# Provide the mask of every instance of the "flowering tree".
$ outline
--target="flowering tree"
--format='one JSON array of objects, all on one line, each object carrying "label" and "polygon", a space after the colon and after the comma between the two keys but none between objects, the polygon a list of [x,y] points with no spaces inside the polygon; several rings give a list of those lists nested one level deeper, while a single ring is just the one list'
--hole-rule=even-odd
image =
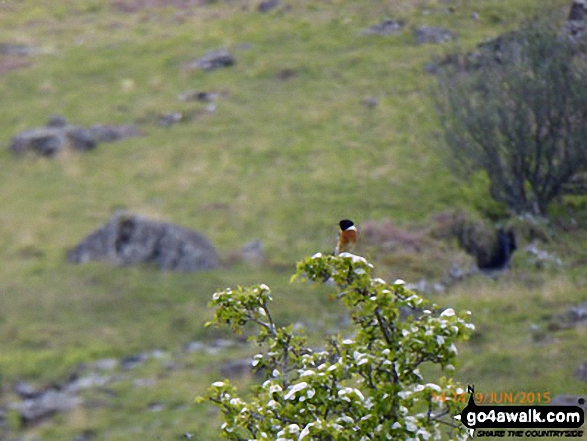
[{"label": "flowering tree", "polygon": [[[467,338],[474,326],[467,321],[468,311],[457,315],[452,308],[441,311],[421,297],[405,288],[401,279],[390,285],[380,278],[371,278],[373,266],[360,256],[344,253],[338,256],[323,256],[319,254],[298,263],[297,272],[292,279],[299,278],[315,282],[332,281],[338,291],[338,297],[350,311],[355,330],[351,336],[332,336],[322,349],[308,348],[304,337],[294,332],[292,326],[282,327],[276,324],[268,308],[271,299],[269,287],[263,284],[246,288],[228,289],[214,294],[211,304],[216,307],[214,319],[208,325],[226,324],[239,333],[250,321],[259,326],[259,333],[252,337],[264,350],[254,357],[253,365],[265,376],[265,381],[253,387],[247,401],[238,397],[235,389],[228,381],[214,382],[201,401],[210,401],[220,408],[224,420],[221,430],[223,437],[234,440],[324,440],[345,439],[362,440],[385,439],[395,440],[438,439],[447,431],[451,439],[466,439],[465,427],[455,423],[450,416],[460,413],[462,405],[456,398],[464,392],[447,376],[453,371],[457,350],[454,342]],[[438,364],[446,376],[431,382],[418,369],[425,364]]]}]

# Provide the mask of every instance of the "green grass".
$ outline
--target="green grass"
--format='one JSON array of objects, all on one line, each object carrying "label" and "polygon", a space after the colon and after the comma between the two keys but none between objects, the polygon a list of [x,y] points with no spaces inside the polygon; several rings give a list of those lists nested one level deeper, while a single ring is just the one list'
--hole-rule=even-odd
[{"label": "green grass", "polygon": [[[205,307],[213,291],[231,285],[264,282],[275,288],[277,318],[283,322],[304,322],[313,341],[335,328],[343,315],[337,304],[328,301],[327,290],[287,283],[296,260],[333,247],[337,220],[348,216],[358,221],[390,218],[401,227],[424,226],[434,213],[457,207],[475,211],[488,204],[486,189],[477,184],[467,189],[446,170],[430,93],[435,80],[422,69],[432,58],[460,48],[466,50],[486,38],[495,36],[548,9],[562,11],[569,1],[458,0],[451,14],[443,1],[298,1],[269,14],[257,14],[254,2],[218,2],[186,9],[162,8],[123,13],[107,2],[60,1],[51,3],[33,0],[0,6],[0,42],[24,43],[41,48],[31,67],[0,74],[0,144],[7,145],[18,131],[44,124],[50,114],[62,114],[75,124],[140,123],[144,136],[53,159],[14,156],[6,149],[0,150],[0,229],[2,266],[0,270],[0,372],[4,391],[19,377],[41,385],[60,380],[79,363],[159,348],[177,352],[186,342],[223,336],[202,326],[212,313]],[[584,250],[585,232],[568,231],[552,249],[577,265],[551,274],[524,267],[496,283],[478,278],[434,299],[438,303],[471,310],[480,334],[462,349],[462,365],[457,376],[481,389],[551,390],[553,394],[580,390],[581,384],[571,374],[584,359],[560,354],[584,354],[584,329],[557,332],[545,343],[534,343],[529,329],[545,315],[587,300]],[[14,423],[12,432],[52,440],[70,439],[85,430],[93,430],[99,440],[178,439],[184,431],[196,432],[204,439],[213,439],[216,421],[209,408],[192,405],[192,399],[217,377],[218,358],[211,357],[168,372],[156,365],[145,368],[149,376],[161,377],[152,388],[134,388],[121,383],[107,406],[73,412],[25,432]],[[255,238],[263,240],[272,265],[264,269],[233,267],[202,274],[167,274],[149,267],[115,268],[102,264],[73,266],[65,262],[65,252],[121,208],[199,230],[211,239],[223,255]],[[444,270],[432,255],[373,255],[388,279],[435,275]],[[211,72],[186,71],[184,64],[217,47],[232,50],[238,62],[232,68]],[[459,34],[459,42],[447,46],[415,45],[410,30],[419,25],[447,26]],[[399,36],[360,36],[363,28],[390,17],[406,20],[408,26]],[[214,114],[206,112],[204,104],[179,102],[176,95],[190,90],[221,91]],[[165,129],[157,124],[158,115],[180,110],[191,116],[188,121]],[[160,412],[148,412],[148,402],[172,403]],[[377,97],[376,108],[364,107],[363,99]],[[294,73],[287,79],[279,78],[284,69]],[[481,14],[478,22],[471,20],[472,11]]]}]

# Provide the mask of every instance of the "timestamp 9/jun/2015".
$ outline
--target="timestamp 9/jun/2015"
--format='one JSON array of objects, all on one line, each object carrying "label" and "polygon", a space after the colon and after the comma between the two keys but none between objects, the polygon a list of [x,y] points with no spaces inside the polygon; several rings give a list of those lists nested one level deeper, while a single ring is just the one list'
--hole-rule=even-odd
[{"label": "timestamp 9/jun/2015", "polygon": [[[546,405],[551,403],[551,395],[549,391],[543,392],[522,391],[512,392],[501,391],[481,392],[476,391],[473,395],[476,404],[506,404],[529,405],[544,404]],[[469,399],[469,394],[464,391],[461,392],[434,394],[432,399],[442,402],[451,401],[463,403],[467,403]]]}]

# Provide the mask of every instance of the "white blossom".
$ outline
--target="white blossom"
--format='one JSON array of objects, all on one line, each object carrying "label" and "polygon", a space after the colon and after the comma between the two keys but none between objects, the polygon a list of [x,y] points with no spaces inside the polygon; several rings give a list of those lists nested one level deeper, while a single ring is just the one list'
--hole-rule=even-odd
[{"label": "white blossom", "polygon": [[289,400],[293,398],[297,392],[298,392],[308,387],[308,384],[305,382],[300,382],[289,387],[287,393],[284,397],[285,400]]},{"label": "white blossom", "polygon": [[455,313],[454,309],[450,308],[445,309],[440,315],[440,317],[450,317],[455,315]]}]

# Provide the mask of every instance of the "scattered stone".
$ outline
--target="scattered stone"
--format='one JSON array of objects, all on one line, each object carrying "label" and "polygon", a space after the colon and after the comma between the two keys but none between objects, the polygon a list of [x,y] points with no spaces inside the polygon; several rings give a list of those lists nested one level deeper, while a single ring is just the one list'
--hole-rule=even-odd
[{"label": "scattered stone", "polygon": [[32,426],[58,413],[64,412],[68,411],[81,404],[82,400],[80,397],[64,392],[53,389],[49,389],[36,398],[30,398],[18,403],[14,403],[10,406],[18,412],[23,426],[28,427]]},{"label": "scattered stone", "polygon": [[555,267],[553,268],[559,268],[563,266],[563,263],[561,259],[545,251],[538,248],[536,242],[532,242],[523,249],[530,255],[528,262],[533,265],[540,269]]},{"label": "scattered stone", "polygon": [[127,265],[145,263],[151,263],[164,270],[189,272],[211,270],[219,267],[219,258],[216,250],[207,238],[196,232],[174,224],[158,222],[128,213],[117,213],[103,226],[92,233],[73,249],[69,251],[67,258],[72,263],[84,263],[90,261],[106,261],[118,265]]},{"label": "scattered stone", "polygon": [[192,61],[186,65],[186,69],[199,69],[209,71],[231,66],[235,64],[235,60],[234,56],[225,50],[218,50],[207,53],[203,56]]},{"label": "scattered stone", "polygon": [[141,354],[137,354],[125,357],[120,361],[120,365],[121,369],[126,370],[130,370],[140,366],[146,362],[147,358],[146,354],[142,353]]},{"label": "scattered stone", "polygon": [[471,15],[472,20],[477,21],[478,21],[480,17],[478,12],[473,12]]},{"label": "scattered stone", "polygon": [[425,44],[429,43],[434,44],[441,44],[447,42],[451,40],[457,39],[457,35],[448,29],[436,27],[431,27],[423,26],[415,29],[414,32],[414,37],[417,44]]},{"label": "scattered stone", "polygon": [[188,353],[205,351],[208,347],[208,346],[203,343],[199,341],[194,341],[187,343],[184,347],[184,351]]},{"label": "scattered stone", "polygon": [[178,123],[184,120],[184,116],[183,113],[179,112],[174,112],[161,116],[159,119],[159,124],[162,126],[170,126],[174,124]]},{"label": "scattered stone", "polygon": [[115,141],[130,136],[136,136],[140,134],[137,128],[133,126],[95,126],[88,129],[83,127],[70,125],[65,118],[59,115],[50,117],[45,127],[25,130],[13,137],[10,147],[14,153],[21,154],[28,152],[32,152],[45,157],[54,157],[66,148],[78,151],[86,151],[94,149],[99,142]]},{"label": "scattered stone", "polygon": [[215,340],[214,340],[212,344],[212,347],[221,349],[225,349],[233,347],[237,345],[237,342],[233,340],[220,338]]},{"label": "scattered stone", "polygon": [[577,324],[587,322],[587,302],[586,302],[571,308],[568,314],[569,318],[572,322]]},{"label": "scattered stone", "polygon": [[382,22],[369,27],[362,31],[362,35],[387,35],[400,33],[404,27],[404,23],[396,20],[389,19]]},{"label": "scattered stone", "polygon": [[279,0],[264,0],[259,3],[257,10],[262,13],[266,13],[274,9],[279,6]]},{"label": "scattered stone", "polygon": [[363,100],[363,104],[368,108],[375,108],[378,104],[378,99],[375,97],[370,97]]},{"label": "scattered stone", "polygon": [[423,279],[418,282],[405,285],[407,289],[415,291],[420,293],[427,294],[443,294],[446,290],[446,288],[443,284],[436,282],[433,283]]},{"label": "scattered stone", "polygon": [[100,387],[104,386],[112,380],[112,377],[107,376],[103,376],[95,374],[91,374],[83,376],[74,378],[63,387],[62,391],[72,394],[76,394],[83,390]]},{"label": "scattered stone", "polygon": [[157,412],[162,411],[164,410],[166,406],[162,403],[158,402],[152,402],[148,404],[148,410],[152,412]]},{"label": "scattered stone", "polygon": [[34,388],[33,386],[28,383],[21,381],[17,381],[13,386],[13,392],[23,399],[30,399],[35,398],[41,395],[42,393]]},{"label": "scattered stone", "polygon": [[109,371],[113,370],[118,367],[119,363],[120,362],[116,359],[112,358],[108,358],[104,359],[98,360],[88,365],[89,368],[91,368],[95,369],[99,371]]},{"label": "scattered stone", "polygon": [[220,367],[220,371],[223,377],[230,379],[232,379],[245,376],[250,374],[252,369],[252,358],[246,358],[242,359],[231,360],[226,362]]},{"label": "scattered stone", "polygon": [[197,101],[201,102],[208,103],[215,101],[218,97],[218,93],[214,92],[198,91],[200,92],[193,91],[189,91],[178,95],[178,101]]}]

